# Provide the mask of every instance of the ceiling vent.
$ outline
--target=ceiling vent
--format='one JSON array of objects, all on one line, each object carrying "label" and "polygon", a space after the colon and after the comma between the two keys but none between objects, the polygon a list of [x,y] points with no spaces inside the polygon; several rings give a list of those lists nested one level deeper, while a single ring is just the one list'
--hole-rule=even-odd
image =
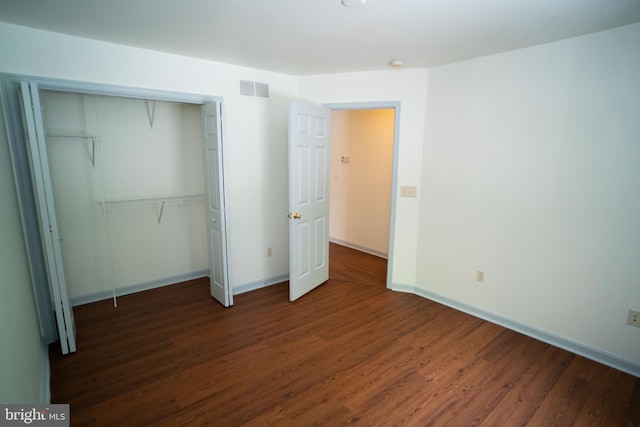
[{"label": "ceiling vent", "polygon": [[269,99],[269,85],[265,83],[256,82],[252,81],[242,80],[240,82],[240,94],[244,96],[258,97],[259,98]]}]

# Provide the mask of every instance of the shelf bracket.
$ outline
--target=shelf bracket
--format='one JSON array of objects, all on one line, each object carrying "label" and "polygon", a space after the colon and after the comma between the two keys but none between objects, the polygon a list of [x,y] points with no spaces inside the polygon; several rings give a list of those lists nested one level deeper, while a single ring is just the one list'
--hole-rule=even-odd
[{"label": "shelf bracket", "polygon": [[91,163],[93,168],[95,168],[95,157],[97,137],[96,138],[95,136],[91,138],[92,149],[91,150]]},{"label": "shelf bracket", "polygon": [[145,104],[149,121],[149,124],[152,129],[153,127],[154,119],[155,115],[156,101],[154,100],[152,101],[151,102],[151,109],[149,106],[149,101],[145,101]]},{"label": "shelf bracket", "polygon": [[56,141],[57,139],[77,141],[78,140],[91,140],[91,145],[89,154],[92,167],[95,167],[96,145],[100,139],[100,135],[86,135],[76,134],[78,135],[70,134],[60,134],[53,133],[49,134],[45,134],[47,138],[51,138],[52,141]]},{"label": "shelf bracket", "polygon": [[157,220],[158,220],[158,224],[161,224],[161,219],[162,217],[165,204],[165,201],[162,201],[160,209]]}]

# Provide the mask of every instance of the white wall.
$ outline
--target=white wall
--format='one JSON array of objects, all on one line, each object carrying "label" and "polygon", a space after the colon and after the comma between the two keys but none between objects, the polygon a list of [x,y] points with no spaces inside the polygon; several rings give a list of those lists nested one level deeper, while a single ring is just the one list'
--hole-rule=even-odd
[{"label": "white wall", "polygon": [[24,243],[13,177],[9,150],[3,117],[0,113],[0,200],[0,277],[0,403],[41,403],[43,386],[49,389],[43,376],[44,356],[40,331],[33,295],[26,251]]},{"label": "white wall", "polygon": [[[630,26],[545,45],[430,69],[421,191],[417,285],[439,295],[485,310],[640,364],[640,329],[626,325],[627,310],[640,308],[640,125],[640,23]],[[476,269],[486,270],[486,283],[476,283]]]},{"label": "white wall", "polygon": [[[398,187],[405,185],[418,186],[421,174],[422,148],[424,137],[424,121],[426,109],[427,83],[428,70],[407,69],[385,71],[312,76],[301,78],[300,88],[301,98],[316,104],[396,101],[400,101],[397,182]],[[411,284],[415,283],[417,236],[419,213],[419,193],[417,198],[398,198],[394,207],[396,212],[395,224],[391,224],[390,232],[395,234],[392,252],[393,259],[390,265],[393,283]]]},{"label": "white wall", "polygon": [[[287,176],[287,115],[289,98],[295,98],[298,90],[298,79],[290,76],[96,41],[0,23],[0,72],[54,78],[218,96],[224,97],[224,135],[226,139],[227,183],[228,188],[230,280],[233,287],[288,273]],[[240,79],[269,83],[271,99],[267,101],[238,95]],[[265,251],[266,246],[273,246],[273,256],[267,259]]]},{"label": "white wall", "polygon": [[[330,226],[329,235],[331,240],[383,256],[388,254],[390,212],[391,204],[393,145],[394,139],[394,109],[376,109],[374,110],[337,110],[331,112],[331,168],[330,191]],[[342,157],[349,157],[349,162],[343,162]]]}]

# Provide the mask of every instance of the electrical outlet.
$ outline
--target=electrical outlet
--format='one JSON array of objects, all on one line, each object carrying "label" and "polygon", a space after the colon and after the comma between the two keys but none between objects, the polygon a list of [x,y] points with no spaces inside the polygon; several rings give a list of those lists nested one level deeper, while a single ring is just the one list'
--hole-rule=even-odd
[{"label": "electrical outlet", "polygon": [[485,271],[483,270],[477,270],[476,279],[479,282],[484,283],[485,279]]},{"label": "electrical outlet", "polygon": [[267,257],[271,257],[272,255],[272,247],[267,247],[266,250],[266,255]]},{"label": "electrical outlet", "polygon": [[640,327],[640,311],[630,310],[629,311],[627,320],[627,324],[628,324],[632,326]]}]

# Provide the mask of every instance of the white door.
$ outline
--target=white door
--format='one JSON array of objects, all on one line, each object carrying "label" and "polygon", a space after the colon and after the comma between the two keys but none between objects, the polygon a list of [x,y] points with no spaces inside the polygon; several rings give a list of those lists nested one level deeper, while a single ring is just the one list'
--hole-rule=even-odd
[{"label": "white door", "polygon": [[233,305],[233,296],[229,288],[226,240],[226,220],[224,200],[224,178],[221,127],[221,102],[202,105],[202,132],[204,153],[205,194],[207,227],[208,237],[210,292],[213,297],[225,307]]},{"label": "white door", "polygon": [[76,351],[75,327],[72,308],[67,290],[56,214],[49,165],[38,87],[36,83],[21,82],[21,88],[24,114],[27,130],[29,150],[41,227],[41,234],[44,242],[47,270],[53,296],[58,333],[63,354]]},{"label": "white door", "polygon": [[321,107],[291,100],[289,115],[289,274],[290,301],[295,300],[328,280],[329,268],[329,233],[329,183],[330,111]]}]

